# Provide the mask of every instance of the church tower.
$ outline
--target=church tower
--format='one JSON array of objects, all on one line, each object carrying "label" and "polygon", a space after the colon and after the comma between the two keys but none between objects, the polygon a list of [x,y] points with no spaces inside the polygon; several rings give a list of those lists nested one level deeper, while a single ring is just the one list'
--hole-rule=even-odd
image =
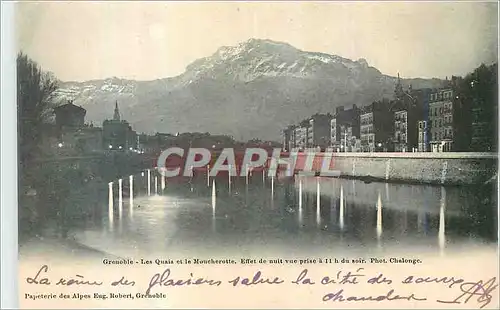
[{"label": "church tower", "polygon": [[398,74],[397,83],[395,87],[395,99],[400,100],[402,100],[404,96],[404,92],[403,87],[402,88],[399,72]]},{"label": "church tower", "polygon": [[118,121],[120,121],[120,115],[118,107],[118,104],[116,100],[115,104],[115,108],[114,113],[113,120]]}]

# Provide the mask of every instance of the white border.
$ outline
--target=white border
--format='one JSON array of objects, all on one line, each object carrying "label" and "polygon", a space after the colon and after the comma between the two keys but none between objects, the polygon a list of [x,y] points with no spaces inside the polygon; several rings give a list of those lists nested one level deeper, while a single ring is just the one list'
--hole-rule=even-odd
[{"label": "white border", "polygon": [[0,204],[1,256],[0,263],[1,269],[0,273],[1,281],[0,291],[1,309],[18,308],[18,247],[17,186],[18,182],[17,173],[17,133],[16,90],[16,60],[14,24],[14,11],[15,3],[1,1],[1,76],[0,135],[0,153],[0,172],[1,176],[0,189]]},{"label": "white border", "polygon": [[[0,134],[0,238],[0,280],[0,309],[6,309],[18,308],[18,245],[17,186],[18,182],[17,171],[17,146],[16,79],[16,57],[14,23],[14,12],[15,2],[1,1],[1,24],[0,28],[1,34],[1,55],[0,59],[1,65],[1,75]],[[497,184],[497,201],[498,205],[497,228],[498,240],[500,240],[500,177]],[[497,124],[500,124],[500,110],[498,110]],[[473,2],[475,1],[443,1],[441,2]],[[500,5],[497,4],[498,19],[500,15]],[[498,135],[498,144],[500,147],[500,135]],[[404,2],[402,1],[383,1],[387,2]],[[495,3],[497,1],[479,1]],[[341,1],[345,2],[359,2],[357,1]],[[500,29],[500,21],[497,20],[498,24]],[[436,1],[422,1],[426,2],[438,2]],[[303,2],[301,1],[288,1],[292,2]],[[319,2],[330,2],[328,1],[315,1]],[[199,2],[197,1],[185,1],[189,2]],[[498,59],[500,63],[500,54]],[[500,148],[498,156],[500,157]],[[500,253],[499,247],[497,253]]]}]

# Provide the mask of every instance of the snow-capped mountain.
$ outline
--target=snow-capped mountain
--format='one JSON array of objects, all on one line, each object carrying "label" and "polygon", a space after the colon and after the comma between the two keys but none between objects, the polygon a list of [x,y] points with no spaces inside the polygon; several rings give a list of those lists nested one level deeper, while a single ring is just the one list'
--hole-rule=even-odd
[{"label": "snow-capped mountain", "polygon": [[[392,97],[397,79],[383,74],[362,59],[356,61],[329,54],[301,51],[288,44],[267,40],[251,39],[236,46],[221,47],[211,56],[197,60],[188,66],[183,74],[176,77],[150,81],[137,81],[114,78],[82,82],[63,82],[58,94],[61,101],[71,100],[87,109],[87,120],[98,124],[113,115],[114,101],[118,101],[122,115],[138,132],[173,132],[194,131],[229,134],[238,139],[256,138],[278,140],[282,128],[318,112],[322,113],[333,112],[339,104],[348,107],[354,104],[362,106],[385,97]],[[436,87],[441,85],[441,80],[410,79],[402,81],[405,86],[412,84],[412,88]]]},{"label": "snow-capped mountain", "polygon": [[[297,49],[288,44],[265,40],[251,39],[236,46],[222,47],[212,56],[200,59],[188,66],[186,72],[182,77],[184,82],[191,83],[201,78],[219,79],[224,77],[243,82],[250,82],[261,77],[273,77],[282,76],[309,79],[325,78],[330,79],[334,77],[334,70],[338,73],[349,73],[355,76],[359,75],[364,70],[369,69],[367,61],[362,59],[356,62],[342,57],[321,53],[305,52]],[[370,68],[379,73],[375,68]]]},{"label": "snow-capped mountain", "polygon": [[114,77],[103,80],[94,80],[81,83],[79,82],[63,82],[61,87],[57,92],[59,97],[63,100],[89,101],[92,102],[95,97],[105,96],[109,95],[114,96],[118,95],[123,96],[133,97],[136,90],[137,82],[124,80]]}]

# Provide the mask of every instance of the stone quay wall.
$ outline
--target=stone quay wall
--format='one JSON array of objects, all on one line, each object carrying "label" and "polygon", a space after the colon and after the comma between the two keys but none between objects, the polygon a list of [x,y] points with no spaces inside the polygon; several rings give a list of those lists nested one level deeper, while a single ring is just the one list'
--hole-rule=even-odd
[{"label": "stone quay wall", "polygon": [[[486,182],[496,182],[498,167],[497,161],[498,157],[496,153],[450,153],[333,153],[330,169],[340,171],[340,177],[367,179],[378,181],[436,184],[446,185],[475,184],[482,184]],[[321,170],[321,164],[325,155],[317,154],[314,161],[313,170],[318,174]],[[301,172],[307,153],[299,153],[295,172]]]}]

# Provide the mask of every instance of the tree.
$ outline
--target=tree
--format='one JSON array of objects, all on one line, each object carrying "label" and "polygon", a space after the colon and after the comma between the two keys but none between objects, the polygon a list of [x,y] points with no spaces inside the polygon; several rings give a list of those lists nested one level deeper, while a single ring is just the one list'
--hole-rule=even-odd
[{"label": "tree", "polygon": [[467,141],[469,145],[467,148],[472,151],[495,151],[497,147],[496,143],[498,131],[496,120],[498,113],[498,80],[497,71],[498,63],[488,66],[483,64],[460,80],[458,95],[458,100],[463,103],[464,115],[462,125],[470,130]]},{"label": "tree", "polygon": [[38,64],[20,51],[17,57],[17,98],[18,120],[18,137],[19,155],[21,164],[24,168],[36,154],[40,145],[39,141],[41,134],[44,130],[43,126],[47,121],[52,112],[55,92],[58,88],[58,84],[55,78],[49,72],[44,72]]}]

